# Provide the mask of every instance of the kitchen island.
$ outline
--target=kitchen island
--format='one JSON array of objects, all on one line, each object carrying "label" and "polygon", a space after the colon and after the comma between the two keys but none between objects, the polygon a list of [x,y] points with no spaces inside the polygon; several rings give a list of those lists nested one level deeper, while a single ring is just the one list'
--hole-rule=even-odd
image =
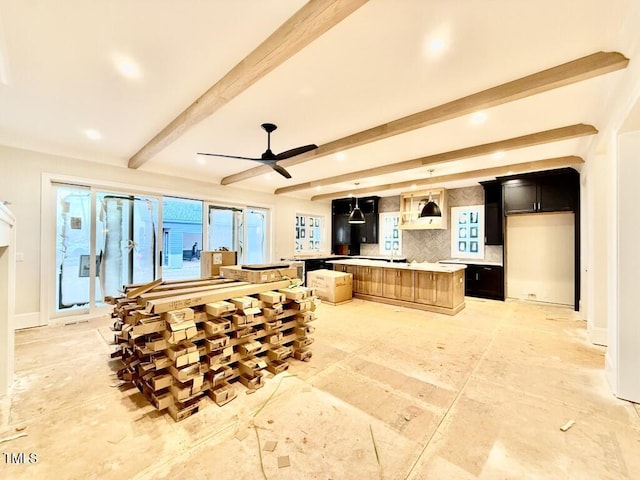
[{"label": "kitchen island", "polygon": [[326,263],[333,264],[335,270],[353,274],[353,296],[357,298],[447,314],[453,316],[465,307],[464,295],[465,291],[464,273],[466,266],[461,264],[415,263],[393,263],[379,260],[351,259],[332,260]]}]

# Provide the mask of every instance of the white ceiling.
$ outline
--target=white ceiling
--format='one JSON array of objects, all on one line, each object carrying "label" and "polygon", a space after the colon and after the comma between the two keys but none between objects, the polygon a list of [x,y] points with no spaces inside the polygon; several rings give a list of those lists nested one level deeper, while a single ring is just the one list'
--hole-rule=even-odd
[{"label": "white ceiling", "polygon": [[[614,50],[629,57],[640,36],[630,11],[635,0],[540,0],[533,2],[506,0],[370,0],[340,23],[155,155],[140,169],[219,183],[223,177],[260,165],[254,162],[197,156],[199,151],[256,157],[266,149],[266,136],[259,124],[270,121],[280,127],[272,135],[272,148],[276,153],[310,143],[319,145],[597,52]],[[0,0],[0,144],[125,166],[130,158],[162,129],[306,3],[301,0],[55,0]],[[257,176],[231,186],[273,193],[276,188],[579,123],[598,126],[606,122],[608,100],[626,73],[621,70],[485,110],[487,121],[474,126],[467,115],[344,151],[344,161],[330,155],[287,168],[294,178],[287,180],[275,173]],[[483,156],[377,177],[359,179],[360,187],[371,186],[568,155],[584,156],[595,136],[508,151],[501,159]],[[352,189],[351,181],[288,194],[302,198]],[[139,67],[139,76],[129,79],[118,72],[112,60],[118,56],[132,59]],[[431,53],[429,43],[436,38],[445,42],[442,52]],[[93,141],[84,134],[87,129],[98,130],[102,138]],[[444,187],[470,185],[484,178],[477,178]],[[378,191],[380,195],[399,194],[399,190]]]}]

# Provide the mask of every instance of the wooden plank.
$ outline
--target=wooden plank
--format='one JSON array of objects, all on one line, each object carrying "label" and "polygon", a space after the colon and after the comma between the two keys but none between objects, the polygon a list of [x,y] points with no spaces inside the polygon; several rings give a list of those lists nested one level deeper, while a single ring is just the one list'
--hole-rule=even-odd
[{"label": "wooden plank", "polygon": [[566,156],[508,165],[453,174],[414,180],[372,186],[355,190],[347,190],[312,196],[311,201],[345,197],[350,194],[360,196],[366,193],[374,193],[386,190],[409,189],[414,185],[418,188],[426,187],[447,182],[474,179],[489,178],[503,175],[523,173],[541,170],[560,168],[584,163],[583,158],[576,156]]},{"label": "wooden plank", "polygon": [[134,298],[140,295],[149,291],[158,286],[162,283],[162,279],[158,279],[133,289],[127,291],[126,296],[128,298]]},{"label": "wooden plank", "polygon": [[422,157],[414,159],[340,175],[275,189],[275,194],[281,194],[328,185],[345,182],[418,168],[428,164],[448,162],[495,153],[497,151],[505,151],[590,135],[598,134],[597,129],[591,125],[577,124],[513,138]]},{"label": "wooden plank", "polygon": [[[452,101],[342,138],[322,145],[317,149],[276,163],[284,168],[288,167],[352,148],[472,113],[476,111],[493,107],[585,80],[621,69],[625,68],[630,60],[618,52],[598,52],[561,65],[520,78]],[[271,171],[268,166],[259,166],[222,178],[221,185],[227,185],[251,178]]]},{"label": "wooden plank", "polygon": [[237,286],[246,285],[249,283],[247,282],[232,281],[234,282],[228,282],[216,285],[197,287],[185,289],[156,292],[152,292],[140,295],[138,298],[138,304],[143,305],[148,301],[163,298],[173,297],[173,296],[189,294],[196,294],[202,292],[224,288],[228,288],[231,286]]},{"label": "wooden plank", "polygon": [[212,279],[197,281],[191,281],[182,283],[170,284],[163,284],[155,288],[150,292],[154,293],[164,291],[173,290],[177,290],[185,288],[191,288],[203,286],[219,285],[220,284],[233,282],[235,280],[224,278],[218,279]]},{"label": "wooden plank", "polygon": [[216,289],[212,289],[193,294],[173,295],[175,296],[148,301],[146,304],[146,312],[160,313],[181,308],[209,303],[245,295],[254,295],[265,291],[283,289],[287,287],[292,283],[288,279],[282,281],[259,284],[245,284],[241,286],[236,286]]},{"label": "wooden plank", "polygon": [[301,50],[367,2],[367,0],[310,0],[271,35],[173,120],[136,153],[128,162],[128,168],[138,168],[160,151],[184,134],[189,129],[218,110],[227,103]]}]

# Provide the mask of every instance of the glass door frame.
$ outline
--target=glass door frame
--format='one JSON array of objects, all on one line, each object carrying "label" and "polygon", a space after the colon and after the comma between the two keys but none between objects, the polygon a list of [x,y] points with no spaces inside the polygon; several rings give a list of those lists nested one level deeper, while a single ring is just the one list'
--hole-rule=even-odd
[{"label": "glass door frame", "polygon": [[[106,190],[127,195],[159,197],[156,250],[155,254],[158,279],[162,277],[162,264],[160,256],[162,244],[162,197],[167,196],[198,200],[203,202],[203,229],[208,227],[208,205],[226,206],[245,209],[250,208],[262,209],[267,212],[265,223],[265,253],[267,263],[273,260],[273,239],[275,234],[273,223],[277,207],[273,204],[254,202],[249,206],[242,202],[230,203],[228,198],[209,196],[205,193],[196,194],[160,186],[153,187],[118,181],[101,180],[101,179],[43,172],[41,178],[40,201],[41,205],[40,232],[41,255],[40,260],[40,284],[39,293],[40,303],[38,324],[34,322],[31,326],[43,326],[53,323],[62,323],[61,318],[82,316],[83,312],[75,311],[52,315],[55,299],[55,282],[50,282],[55,274],[55,236],[56,232],[55,203],[55,191],[54,184],[64,184],[89,188],[93,191]],[[89,309],[84,314],[89,317],[110,312],[111,306]],[[203,233],[203,247],[209,249],[208,236]],[[90,268],[95,269],[95,253],[90,262]],[[91,237],[92,248],[95,248],[95,237]],[[91,209],[96,207],[95,199]],[[91,232],[95,232],[94,224]]]},{"label": "glass door frame", "polygon": [[241,230],[241,234],[237,241],[240,251],[237,252],[237,263],[241,264],[245,263],[248,241],[247,216],[249,211],[257,211],[265,214],[265,234],[263,251],[265,259],[264,263],[271,262],[273,257],[272,245],[273,231],[272,219],[273,215],[273,208],[266,206],[245,205],[228,203],[213,201],[205,201],[203,211],[203,225],[206,230],[206,235],[203,233],[203,241],[206,248],[210,250],[217,247],[209,245],[210,211],[213,209],[225,210],[226,209],[240,213],[241,221],[240,227],[234,224],[232,227],[234,230],[234,235],[236,235],[237,230]]},{"label": "glass door frame", "polygon": [[[96,218],[97,197],[99,193],[108,193],[132,198],[145,197],[157,200],[158,220],[155,226],[156,241],[154,251],[154,265],[157,273],[155,277],[160,278],[162,274],[160,261],[162,222],[162,194],[127,185],[59,175],[43,174],[42,179],[41,212],[41,244],[42,248],[40,290],[40,306],[39,325],[32,326],[41,326],[48,325],[50,320],[59,320],[67,317],[94,316],[109,312],[113,307],[109,305],[97,305],[96,298],[96,260],[97,256],[96,247],[97,225]],[[90,192],[90,213],[91,211],[89,274],[89,302],[87,306],[65,311],[58,310],[56,305],[57,283],[49,281],[55,277],[57,269],[56,260],[56,243],[57,205],[56,192],[58,186],[81,189]]]}]

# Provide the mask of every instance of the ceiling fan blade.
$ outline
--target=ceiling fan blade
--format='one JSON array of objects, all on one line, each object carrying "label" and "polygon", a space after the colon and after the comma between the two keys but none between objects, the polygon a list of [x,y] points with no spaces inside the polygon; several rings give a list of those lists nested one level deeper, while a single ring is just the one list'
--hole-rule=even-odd
[{"label": "ceiling fan blade", "polygon": [[273,169],[284,177],[289,179],[292,176],[284,168],[276,164],[271,165],[271,166]]},{"label": "ceiling fan blade", "polygon": [[260,161],[261,159],[247,157],[230,155],[219,154],[207,153],[199,152],[196,154],[200,155],[204,155],[217,157],[230,158],[248,160],[256,161]]},{"label": "ceiling fan blade", "polygon": [[279,161],[299,155],[318,148],[318,146],[314,144],[303,146],[288,150],[277,155],[275,159]]}]

